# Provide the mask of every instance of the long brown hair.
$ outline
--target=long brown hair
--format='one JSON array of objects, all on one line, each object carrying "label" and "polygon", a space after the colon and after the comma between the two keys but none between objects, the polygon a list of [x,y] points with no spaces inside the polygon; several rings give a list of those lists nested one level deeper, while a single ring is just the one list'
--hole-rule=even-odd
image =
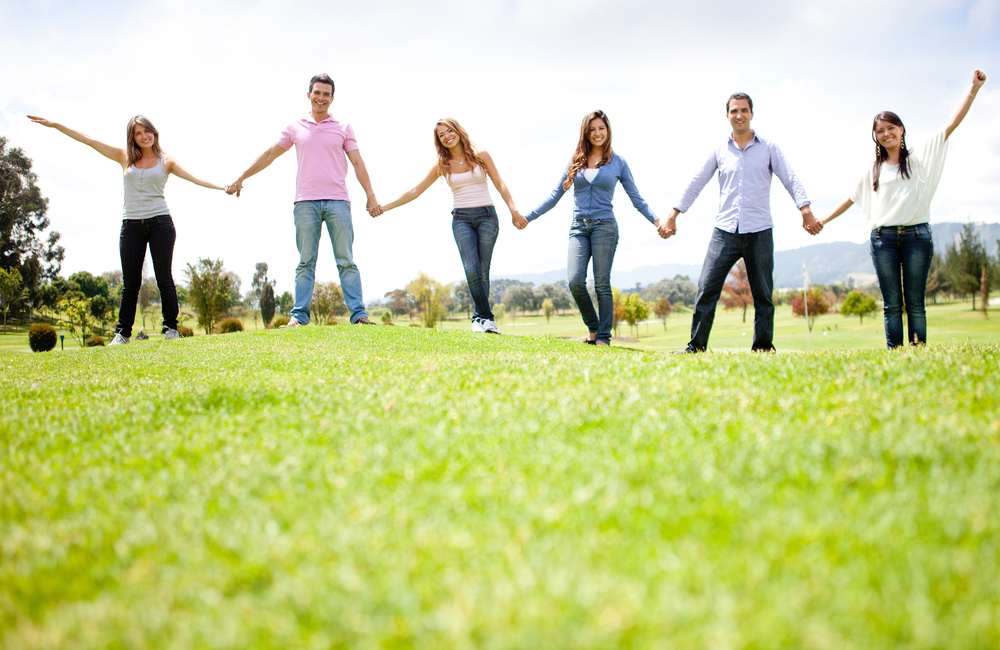
[{"label": "long brown hair", "polygon": [[450,178],[450,171],[449,162],[452,158],[451,151],[444,146],[437,134],[437,126],[442,125],[452,129],[457,133],[466,158],[471,164],[475,163],[472,169],[476,166],[483,168],[484,173],[486,173],[485,165],[479,156],[476,148],[465,129],[453,118],[445,118],[438,119],[434,128],[434,140],[438,158],[437,168],[440,176]]},{"label": "long brown hair", "polygon": [[136,125],[140,125],[153,134],[154,138],[152,148],[157,157],[162,157],[163,153],[159,143],[159,133],[146,116],[136,115],[128,121],[127,132],[127,145],[126,149],[127,155],[126,168],[129,168],[142,158],[143,154],[141,147],[135,142],[134,133],[134,129]]},{"label": "long brown hair", "polygon": [[612,131],[610,123],[605,113],[600,110],[595,110],[585,116],[581,125],[579,141],[575,151],[565,180],[562,185],[564,190],[569,190],[577,173],[586,166],[588,158],[593,148],[588,136],[589,126],[593,119],[600,119],[604,122],[607,129],[607,140],[603,147],[603,153],[601,161],[597,164],[598,168],[609,163],[613,155],[612,144]]},{"label": "long brown hair", "polygon": [[873,167],[873,191],[879,190],[879,178],[882,165],[888,158],[888,151],[877,140],[875,134],[876,125],[879,120],[888,122],[903,129],[903,133],[901,137],[899,160],[899,174],[904,178],[909,178],[909,172],[907,160],[909,155],[905,141],[905,127],[898,116],[894,112],[885,111],[876,115],[873,121],[872,130],[872,138],[876,145],[876,158]]}]

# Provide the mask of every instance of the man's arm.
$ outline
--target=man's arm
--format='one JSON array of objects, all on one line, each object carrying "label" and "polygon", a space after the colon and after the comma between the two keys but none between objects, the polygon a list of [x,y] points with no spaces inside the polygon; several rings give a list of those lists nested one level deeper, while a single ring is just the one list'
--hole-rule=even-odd
[{"label": "man's arm", "polygon": [[225,188],[228,194],[236,193],[238,198],[240,195],[243,181],[261,171],[267,167],[276,159],[281,155],[287,151],[278,144],[274,144],[258,157],[250,167],[233,183]]},{"label": "man's arm", "polygon": [[358,149],[347,152],[348,158],[353,165],[357,179],[365,191],[367,196],[367,202],[366,209],[372,217],[377,217],[382,213],[382,209],[377,200],[373,191],[368,173],[364,162]]},{"label": "man's arm", "polygon": [[803,228],[812,235],[816,235],[822,230],[823,226],[814,216],[810,207],[810,202],[797,176],[789,164],[783,153],[777,145],[769,143],[769,151],[772,171],[779,179],[794,201],[801,214],[803,221]]},{"label": "man's arm", "polygon": [[719,168],[719,163],[717,151],[713,151],[688,185],[679,203],[671,211],[666,220],[656,224],[661,237],[665,239],[677,233],[676,218],[680,213],[685,212],[691,207],[701,192]]}]

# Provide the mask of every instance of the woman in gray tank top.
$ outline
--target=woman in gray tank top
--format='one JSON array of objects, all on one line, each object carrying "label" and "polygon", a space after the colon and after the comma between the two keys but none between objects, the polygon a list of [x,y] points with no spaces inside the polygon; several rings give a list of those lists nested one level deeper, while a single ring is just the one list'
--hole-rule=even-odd
[{"label": "woman in gray tank top", "polygon": [[130,120],[127,127],[127,143],[125,148],[112,146],[58,123],[36,116],[27,116],[35,123],[58,130],[70,137],[89,146],[122,166],[125,194],[122,225],[120,233],[120,251],[123,279],[121,302],[115,337],[110,345],[127,344],[131,337],[146,251],[148,245],[160,294],[163,316],[162,332],[166,340],[180,338],[177,330],[179,309],[171,268],[176,233],[164,196],[164,189],[168,175],[172,174],[206,188],[224,191],[224,187],[206,182],[190,174],[160,148],[158,132],[147,118],[138,114]]}]

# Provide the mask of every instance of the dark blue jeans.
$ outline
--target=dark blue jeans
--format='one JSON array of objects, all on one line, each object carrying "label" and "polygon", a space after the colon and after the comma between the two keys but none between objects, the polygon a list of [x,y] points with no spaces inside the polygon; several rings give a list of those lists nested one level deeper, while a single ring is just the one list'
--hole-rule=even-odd
[{"label": "dark blue jeans", "polygon": [[717,228],[713,232],[703,267],[696,296],[690,340],[688,350],[702,351],[706,349],[715,314],[717,304],[729,272],[740,258],[744,258],[755,309],[753,351],[773,351],[774,307],[772,299],[773,287],[773,238],[771,229],[749,234],[729,233]]},{"label": "dark blue jeans", "polygon": [[490,308],[489,301],[490,280],[489,274],[493,250],[499,233],[499,225],[495,207],[490,205],[476,208],[457,208],[452,211],[453,219],[452,224],[454,237],[459,250],[475,311],[474,318],[494,320],[494,316]]},{"label": "dark blue jeans", "polygon": [[904,303],[907,316],[908,341],[915,345],[926,343],[926,327],[925,300],[926,284],[933,252],[932,232],[928,223],[909,226],[887,226],[872,231],[870,238],[870,249],[884,303],[884,321],[888,349],[904,345],[902,318]]},{"label": "dark blue jeans", "polygon": [[[614,306],[610,275],[619,237],[616,219],[590,219],[577,217],[573,220],[569,233],[568,268],[568,284],[584,321],[590,333],[597,332],[597,341],[610,342],[613,322]],[[586,285],[587,271],[591,258],[593,259],[593,271],[599,310],[599,315],[596,311]]]},{"label": "dark blue jeans", "polygon": [[153,269],[159,290],[163,317],[163,330],[177,328],[179,310],[176,290],[171,271],[176,232],[170,215],[160,215],[149,219],[133,220],[127,219],[123,220],[120,235],[120,254],[123,278],[121,302],[116,332],[125,337],[131,337],[147,245],[153,262]]}]

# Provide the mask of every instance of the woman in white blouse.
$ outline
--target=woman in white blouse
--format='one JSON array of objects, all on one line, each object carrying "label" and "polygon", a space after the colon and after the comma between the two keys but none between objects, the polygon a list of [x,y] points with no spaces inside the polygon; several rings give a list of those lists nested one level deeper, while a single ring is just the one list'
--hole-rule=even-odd
[{"label": "woman in white blouse", "polygon": [[[907,148],[905,127],[899,117],[891,112],[878,113],[873,122],[872,137],[876,144],[876,158],[872,168],[867,171],[852,195],[820,222],[824,225],[841,214],[857,202],[871,224],[870,249],[883,298],[886,339],[889,348],[901,347],[907,340],[914,345],[926,344],[925,290],[933,249],[929,208],[943,171],[947,150],[947,139],[963,120],[986,79],[986,74],[977,69],[973,74],[971,89],[947,126],[917,153]],[[908,338],[903,338],[902,313],[906,305]]]},{"label": "woman in white blouse", "polygon": [[381,207],[382,212],[386,212],[416,199],[440,177],[445,179],[454,194],[452,229],[462,261],[475,310],[471,326],[472,332],[500,333],[489,304],[489,272],[493,250],[499,231],[498,218],[486,182],[488,176],[509,208],[515,226],[522,227],[527,224],[517,209],[490,155],[484,150],[479,152],[472,143],[468,134],[458,122],[451,118],[441,118],[435,126],[434,140],[438,158],[435,164],[420,183],[397,199]]}]

